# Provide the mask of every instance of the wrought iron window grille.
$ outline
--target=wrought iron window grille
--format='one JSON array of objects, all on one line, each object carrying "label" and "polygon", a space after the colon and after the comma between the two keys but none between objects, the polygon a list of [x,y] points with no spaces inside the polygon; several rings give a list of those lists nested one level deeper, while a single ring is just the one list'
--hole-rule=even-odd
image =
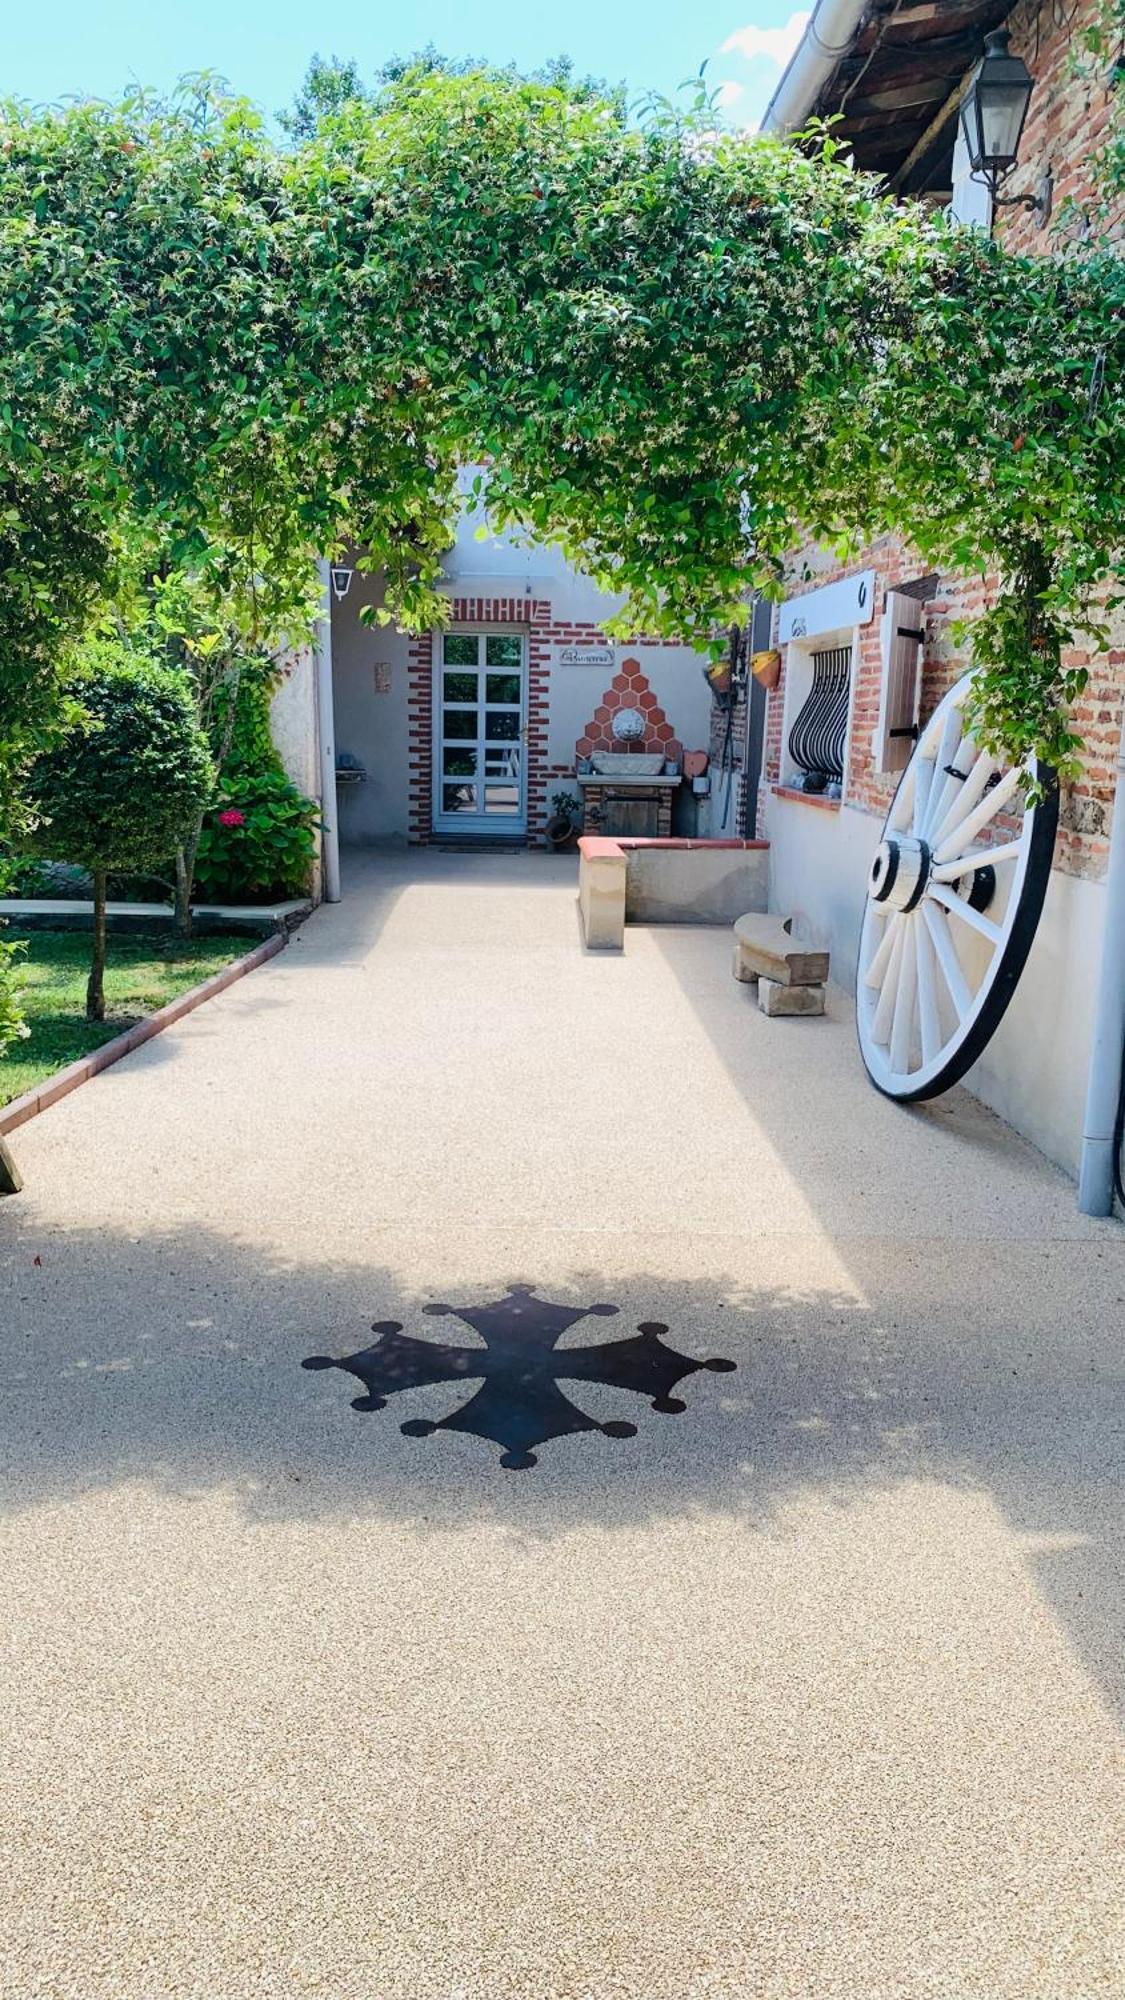
[{"label": "wrought iron window grille", "polygon": [[848,645],[812,653],[813,684],[790,730],[789,751],[793,763],[806,775],[806,789],[822,790],[832,783],[842,783],[852,656],[852,646]]}]

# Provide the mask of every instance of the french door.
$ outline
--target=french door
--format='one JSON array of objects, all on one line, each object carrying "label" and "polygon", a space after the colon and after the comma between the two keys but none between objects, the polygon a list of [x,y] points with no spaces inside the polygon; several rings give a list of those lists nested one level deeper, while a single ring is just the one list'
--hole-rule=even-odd
[{"label": "french door", "polygon": [[526,830],[526,671],[524,638],[517,633],[439,633],[436,650],[434,701],[435,733],[433,822],[435,830],[465,837],[517,836]]}]

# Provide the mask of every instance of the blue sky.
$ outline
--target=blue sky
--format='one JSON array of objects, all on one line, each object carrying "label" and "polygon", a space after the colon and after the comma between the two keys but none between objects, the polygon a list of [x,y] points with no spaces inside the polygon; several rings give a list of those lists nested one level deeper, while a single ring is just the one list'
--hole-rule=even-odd
[{"label": "blue sky", "polygon": [[216,70],[270,114],[290,100],[314,52],[353,58],[370,71],[392,53],[404,53],[431,41],[450,55],[475,54],[533,69],[553,54],[568,53],[581,69],[627,81],[631,95],[654,90],[670,93],[706,59],[730,121],[755,127],[805,17],[787,0],[601,0],[570,0],[557,10],[523,0],[461,0],[340,0],[322,8],[302,0],[58,0],[49,8],[13,4],[0,41],[0,90],[44,103],[77,94],[111,96],[132,80],[164,88],[186,71]]}]

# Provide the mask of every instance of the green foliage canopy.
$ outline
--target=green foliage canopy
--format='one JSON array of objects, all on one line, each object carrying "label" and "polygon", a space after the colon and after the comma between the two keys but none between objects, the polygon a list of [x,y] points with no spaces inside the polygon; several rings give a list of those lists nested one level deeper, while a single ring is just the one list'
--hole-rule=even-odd
[{"label": "green foliage canopy", "polygon": [[[487,462],[493,516],[560,545],[625,603],[617,626],[712,639],[756,584],[777,588],[786,555],[810,533],[847,553],[876,531],[901,532],[935,565],[997,575],[1001,600],[975,629],[984,733],[1020,756],[1033,745],[1065,769],[1074,746],[1065,708],[1082,677],[1061,667],[1061,637],[1097,611],[1123,564],[1125,281],[1120,260],[1094,250],[1028,259],[885,198],[834,149],[717,133],[659,107],[633,128],[607,102],[566,85],[412,68],[368,98],[345,91],[293,149],[275,149],[248,108],[197,89],[168,106],[143,97],[40,114],[10,107],[0,138],[0,476],[11,499],[0,583],[0,727],[12,762],[49,673],[52,620],[60,641],[110,591],[126,519],[190,574],[217,549],[295,598],[307,584],[313,553],[353,540],[388,577],[387,614],[416,629],[447,615],[436,587],[456,516],[458,468]],[[29,575],[43,629],[22,714],[8,705],[21,683]],[[61,497],[52,541],[52,481]]]}]

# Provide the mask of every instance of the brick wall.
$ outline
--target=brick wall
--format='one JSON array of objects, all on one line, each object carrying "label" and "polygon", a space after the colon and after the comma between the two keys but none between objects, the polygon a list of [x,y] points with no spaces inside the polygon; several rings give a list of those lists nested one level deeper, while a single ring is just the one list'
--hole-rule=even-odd
[{"label": "brick wall", "polygon": [[[1045,235],[1035,215],[1024,209],[1002,208],[997,211],[995,235],[1009,247],[1035,255],[1050,240],[1054,247],[1081,231],[1084,216],[1098,205],[1091,164],[1106,131],[1111,107],[1108,65],[1083,76],[1074,63],[1084,31],[1099,13],[1098,0],[1021,0],[1009,18],[1013,51],[1021,54],[1036,81],[1020,146],[1020,159],[1004,193],[1034,193],[1041,172],[1050,165],[1054,178],[1055,227]],[[1119,203],[1114,214],[1098,230],[1116,242],[1125,237],[1125,203]],[[1067,201],[1079,211],[1069,218],[1060,212]]]},{"label": "brick wall", "polygon": [[[1006,193],[1031,192],[1047,164],[1055,175],[1056,229],[1044,232],[1033,214],[1023,209],[1000,209],[995,232],[1008,246],[1030,254],[1058,247],[1081,227],[1081,218],[1058,213],[1067,197],[1084,209],[1094,205],[1089,159],[1109,113],[1105,84],[1077,76],[1073,60],[1084,23],[1094,13],[1094,0],[1080,0],[1077,7],[1026,0],[1010,17],[1013,41],[1037,81],[1015,171]],[[1063,797],[1055,865],[1068,874],[1097,877],[1105,870],[1125,688],[1125,634],[1122,647],[1099,654],[1078,643],[1064,655],[1066,664],[1088,666],[1090,683],[1074,714],[1085,745],[1083,776]],[[869,745],[878,720],[881,673],[881,618],[886,590],[920,582],[927,567],[897,539],[885,538],[868,546],[856,561],[843,567],[810,544],[795,555],[790,595],[797,596],[855,570],[874,567],[878,578],[875,616],[862,631],[853,670],[852,715],[844,801],[881,817],[887,810],[897,779],[873,770]],[[984,610],[996,588],[996,578],[942,575],[921,610],[924,630],[922,720],[971,662],[954,639],[951,626]],[[762,779],[764,789],[779,779],[785,671],[769,701]],[[1111,238],[1125,235],[1125,202],[1110,223]]]}]

